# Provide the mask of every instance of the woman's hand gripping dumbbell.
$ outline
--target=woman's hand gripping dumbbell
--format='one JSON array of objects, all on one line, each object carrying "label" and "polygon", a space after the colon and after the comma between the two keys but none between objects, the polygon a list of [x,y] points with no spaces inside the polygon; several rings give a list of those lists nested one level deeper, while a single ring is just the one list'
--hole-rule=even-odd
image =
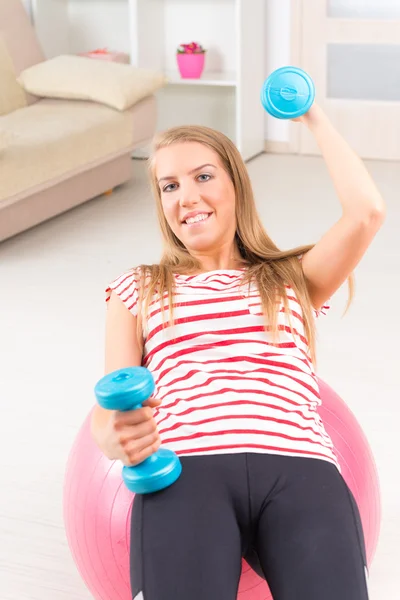
[{"label": "woman's hand gripping dumbbell", "polygon": [[174,483],[181,473],[181,464],[175,453],[167,449],[159,449],[160,441],[155,421],[153,417],[152,408],[159,406],[160,400],[150,398],[155,388],[152,374],[145,367],[131,367],[109,373],[98,382],[95,387],[95,393],[98,403],[105,409],[116,411],[109,420],[106,432],[107,444],[111,455],[121,460],[125,465],[122,472],[124,481],[130,491],[137,493],[149,493],[158,491]]}]

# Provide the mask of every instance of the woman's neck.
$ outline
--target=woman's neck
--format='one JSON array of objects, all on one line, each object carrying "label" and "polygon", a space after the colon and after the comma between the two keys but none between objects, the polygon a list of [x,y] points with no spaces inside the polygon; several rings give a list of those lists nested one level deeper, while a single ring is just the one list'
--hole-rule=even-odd
[{"label": "woman's neck", "polygon": [[221,271],[228,270],[237,270],[241,269],[246,266],[246,262],[241,258],[236,259],[224,260],[210,260],[200,261],[201,263],[200,269],[197,270],[200,272],[205,272],[221,270]]}]

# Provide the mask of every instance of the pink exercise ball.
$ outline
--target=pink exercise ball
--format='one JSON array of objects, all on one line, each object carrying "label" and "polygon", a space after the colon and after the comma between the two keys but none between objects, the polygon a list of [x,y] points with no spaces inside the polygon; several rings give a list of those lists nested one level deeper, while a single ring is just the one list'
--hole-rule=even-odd
[{"label": "pink exercise ball", "polygon": [[[130,517],[133,495],[126,489],[121,477],[121,462],[107,460],[90,437],[90,414],[80,430],[72,448],[66,469],[64,492],[64,519],[67,538],[74,560],[82,578],[96,600],[131,600],[129,573],[129,553]],[[323,381],[319,380],[322,402],[319,412],[325,427],[334,444],[344,478],[353,493],[359,508],[365,536],[368,566],[372,562],[379,536],[381,512],[378,477],[373,457],[365,435],[353,414],[339,396]],[[267,583],[243,560],[238,600],[272,600]]]}]

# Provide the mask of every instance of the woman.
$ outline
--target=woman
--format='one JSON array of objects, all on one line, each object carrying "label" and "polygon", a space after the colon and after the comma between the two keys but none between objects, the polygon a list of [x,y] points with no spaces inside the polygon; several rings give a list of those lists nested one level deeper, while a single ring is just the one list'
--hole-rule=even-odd
[{"label": "woman", "polygon": [[144,365],[153,373],[157,390],[142,409],[121,413],[96,408],[92,422],[93,437],[109,459],[121,459],[125,465],[136,465],[156,451],[161,443],[179,454],[184,471],[176,483],[161,492],[134,497],[131,542],[132,598],[151,600],[236,600],[242,558],[255,554],[276,600],[368,600],[365,551],[357,506],[340,472],[334,449],[316,410],[321,403],[315,369],[314,317],[320,313],[333,293],[349,278],[384,221],[385,208],[381,197],[362,163],[336,131],[316,103],[300,120],[313,133],[324,157],[342,206],[342,218],[314,245],[281,252],[267,235],[257,214],[247,169],[234,145],[224,135],[203,127],[180,127],[169,130],[156,139],[150,169],[165,249],[159,265],[135,267],[115,280],[107,289],[106,373],[129,366]]}]

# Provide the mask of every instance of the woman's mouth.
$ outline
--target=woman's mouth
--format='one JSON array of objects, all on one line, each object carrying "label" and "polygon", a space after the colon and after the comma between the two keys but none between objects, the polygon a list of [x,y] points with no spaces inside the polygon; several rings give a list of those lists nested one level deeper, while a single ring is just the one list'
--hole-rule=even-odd
[{"label": "woman's mouth", "polygon": [[194,217],[190,217],[186,220],[181,223],[186,226],[191,227],[200,226],[208,220],[213,213],[200,213]]}]

